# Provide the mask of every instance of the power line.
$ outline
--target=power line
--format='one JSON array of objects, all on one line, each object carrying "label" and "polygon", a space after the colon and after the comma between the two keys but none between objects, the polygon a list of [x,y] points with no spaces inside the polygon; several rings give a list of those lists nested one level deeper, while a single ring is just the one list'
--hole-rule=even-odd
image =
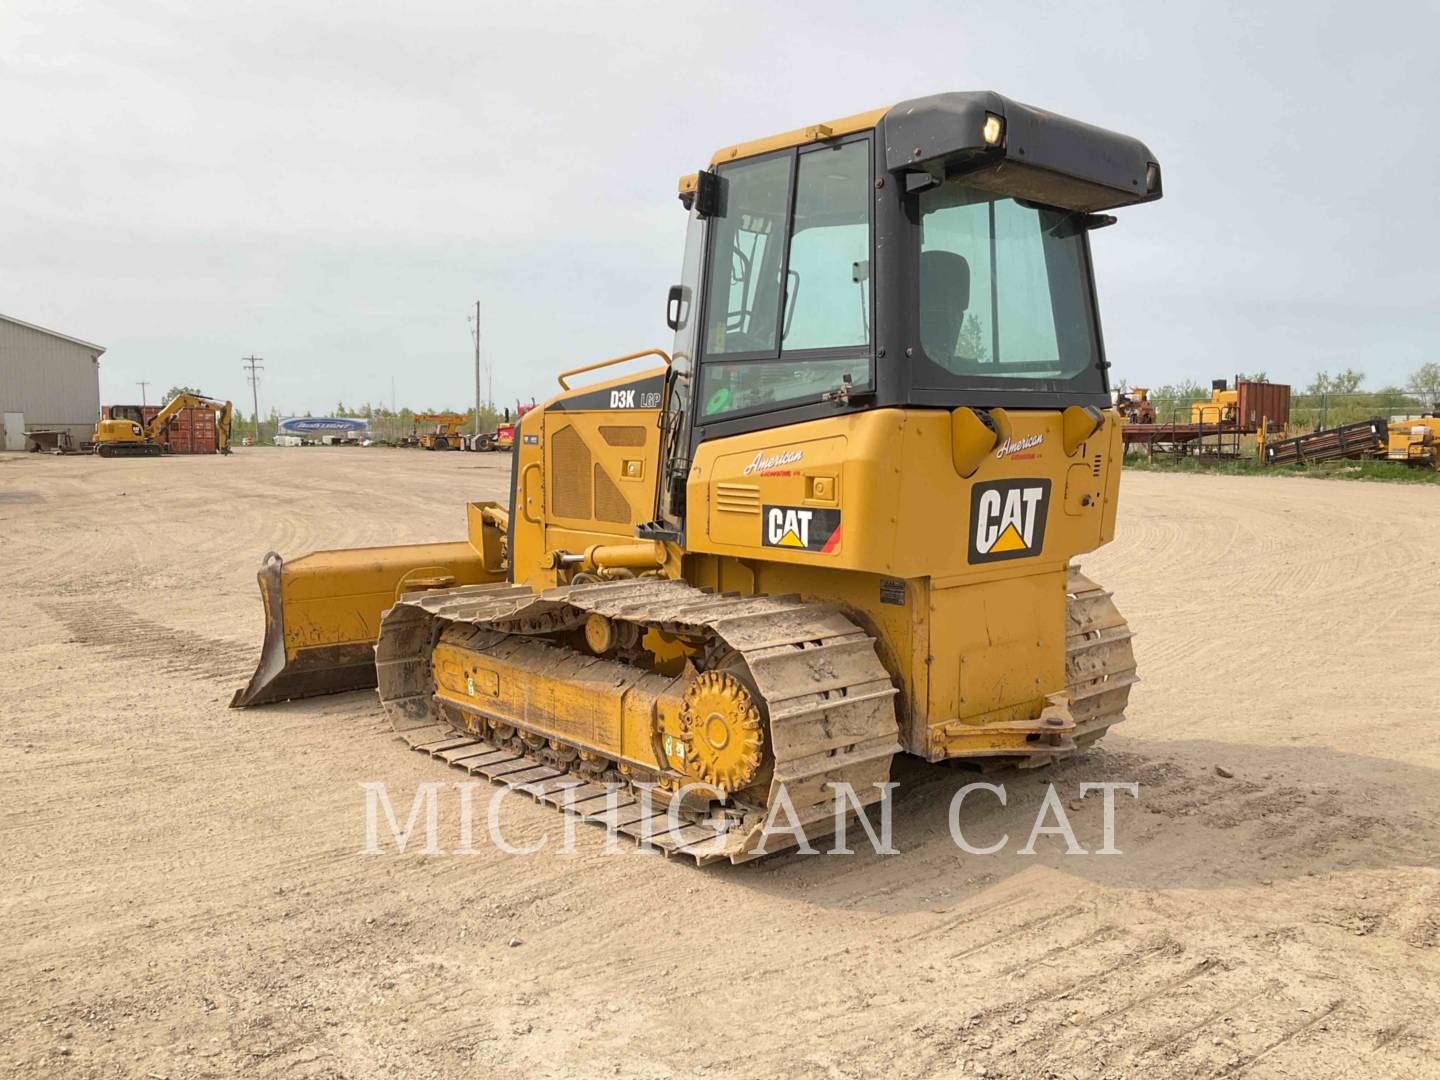
[{"label": "power line", "polygon": [[257,446],[260,441],[258,403],[258,371],[265,370],[260,362],[261,358],[252,355],[243,359],[244,365],[248,372],[247,376],[252,388],[252,403],[254,411],[254,439]]}]

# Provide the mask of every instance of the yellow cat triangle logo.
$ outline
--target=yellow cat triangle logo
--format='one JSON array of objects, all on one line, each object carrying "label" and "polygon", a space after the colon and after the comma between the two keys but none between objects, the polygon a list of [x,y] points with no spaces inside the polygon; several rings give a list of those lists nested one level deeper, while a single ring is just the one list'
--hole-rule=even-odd
[{"label": "yellow cat triangle logo", "polygon": [[1026,546],[1019,532],[1012,522],[990,548],[991,553],[1025,550]]},{"label": "yellow cat triangle logo", "polygon": [[787,530],[778,542],[778,546],[783,546],[801,548],[805,546],[798,535],[794,530]]}]

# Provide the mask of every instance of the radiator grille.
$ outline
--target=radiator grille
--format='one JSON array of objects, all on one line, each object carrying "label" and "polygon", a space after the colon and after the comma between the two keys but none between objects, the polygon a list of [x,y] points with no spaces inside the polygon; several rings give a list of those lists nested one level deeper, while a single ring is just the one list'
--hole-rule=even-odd
[{"label": "radiator grille", "polygon": [[758,485],[720,482],[716,485],[715,504],[717,510],[726,512],[757,515],[761,513],[761,505]]},{"label": "radiator grille", "polygon": [[619,426],[615,425],[601,425],[598,430],[607,444],[611,446],[623,447],[642,446],[645,442],[646,429],[642,426],[634,425]]},{"label": "radiator grille", "polygon": [[557,516],[589,520],[591,516],[591,457],[589,449],[573,427],[565,426],[550,440],[551,462],[550,489],[552,493],[552,509]]},{"label": "radiator grille", "polygon": [[600,520],[628,525],[632,521],[630,505],[624,495],[598,463],[594,467],[595,517]]}]

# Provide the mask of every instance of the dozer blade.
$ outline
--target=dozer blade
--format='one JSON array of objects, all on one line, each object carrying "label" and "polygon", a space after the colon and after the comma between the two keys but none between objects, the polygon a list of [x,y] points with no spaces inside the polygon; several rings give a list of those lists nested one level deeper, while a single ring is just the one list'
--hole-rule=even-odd
[{"label": "dozer blade", "polygon": [[498,535],[495,544],[459,542],[314,552],[287,563],[272,551],[266,556],[257,575],[265,611],[265,633],[260,662],[248,685],[234,693],[230,707],[249,707],[376,686],[374,648],[382,614],[406,593],[504,581],[505,572],[498,556]]}]

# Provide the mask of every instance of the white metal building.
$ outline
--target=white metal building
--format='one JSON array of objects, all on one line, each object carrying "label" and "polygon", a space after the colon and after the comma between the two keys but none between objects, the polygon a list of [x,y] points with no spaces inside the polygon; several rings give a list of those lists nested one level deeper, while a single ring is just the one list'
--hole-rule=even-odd
[{"label": "white metal building", "polygon": [[91,438],[99,411],[98,361],[104,347],[0,314],[0,423],[3,427],[3,450],[25,450],[24,430],[68,430],[76,441]]}]

